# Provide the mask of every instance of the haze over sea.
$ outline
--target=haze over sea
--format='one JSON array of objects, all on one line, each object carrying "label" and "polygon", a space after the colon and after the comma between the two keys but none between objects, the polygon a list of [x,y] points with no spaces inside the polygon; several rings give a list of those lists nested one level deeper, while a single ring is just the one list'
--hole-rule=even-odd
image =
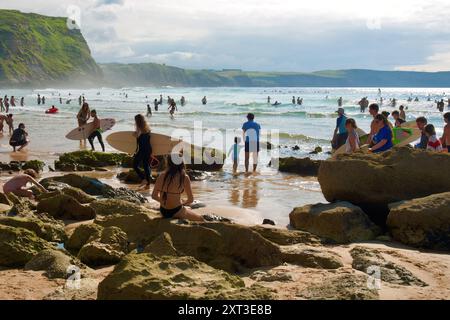
[{"label": "haze over sea", "polygon": [[[83,93],[92,110],[96,109],[100,118],[114,118],[118,122],[112,131],[133,130],[134,114],[145,113],[147,102],[152,107],[153,115],[149,120],[153,131],[170,135],[174,129],[193,129],[195,121],[201,121],[204,129],[240,129],[247,113],[252,112],[263,129],[280,131],[280,156],[310,157],[320,159],[329,158],[330,142],[336,121],[337,98],[343,96],[346,115],[355,119],[359,127],[367,132],[371,119],[367,111],[362,115],[357,102],[366,95],[372,103],[379,99],[378,88],[169,88],[150,88],[134,87],[121,89],[99,88],[82,90],[70,89],[2,90],[1,95],[15,96],[18,105],[21,96],[25,96],[25,107],[11,107],[16,127],[21,122],[25,123],[30,136],[29,154],[34,157],[47,158],[55,154],[79,149],[79,142],[67,140],[64,136],[77,125],[76,116],[79,109],[78,98]],[[267,167],[271,157],[262,153],[260,164],[260,175],[247,179],[239,178],[231,179],[231,164],[228,158],[223,172],[217,174],[205,185],[198,184],[200,198],[208,199],[209,204],[231,204],[258,211],[261,215],[285,224],[289,221],[287,215],[293,207],[324,200],[317,180],[292,178]],[[391,112],[396,109],[389,106],[389,98],[398,99],[397,107],[402,104],[408,107],[407,120],[412,120],[419,116],[425,116],[436,127],[438,134],[442,134],[443,122],[442,115],[436,108],[435,99],[447,98],[446,94],[450,94],[450,88],[381,88],[384,101],[381,109]],[[174,119],[170,118],[167,109],[167,96],[175,98],[179,107]],[[1,152],[5,155],[11,152],[8,142],[8,137],[6,133],[1,140]],[[162,93],[166,102],[155,112],[152,103]],[[44,112],[54,104],[59,110],[58,114],[48,115]],[[308,155],[316,146],[321,146],[324,152],[314,156]],[[46,97],[46,104],[37,106],[37,93]],[[302,106],[292,104],[292,96],[304,98]],[[282,105],[274,106],[267,103],[267,96],[271,96],[272,103],[279,101]],[[209,103],[203,107],[200,99],[206,95]],[[419,98],[419,102],[406,102],[409,96]],[[183,95],[188,103],[181,107],[179,100]],[[59,104],[59,94],[63,100],[63,104]],[[66,104],[66,99],[72,99],[71,104]],[[298,146],[299,150],[293,151],[292,146]],[[106,144],[107,152],[113,150]],[[108,135],[111,131],[104,133],[104,138]],[[431,94],[431,101],[426,100]],[[240,192],[244,192],[241,199]]]}]

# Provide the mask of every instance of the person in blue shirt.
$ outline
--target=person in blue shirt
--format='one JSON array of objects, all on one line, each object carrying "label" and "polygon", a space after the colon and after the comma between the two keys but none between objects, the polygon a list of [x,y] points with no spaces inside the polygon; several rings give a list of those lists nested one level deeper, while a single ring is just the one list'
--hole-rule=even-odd
[{"label": "person in blue shirt", "polygon": [[340,148],[341,146],[345,144],[348,137],[348,133],[346,128],[345,125],[347,118],[345,115],[345,112],[343,108],[339,108],[336,112],[338,113],[338,117],[336,121],[336,127],[334,131],[333,137],[332,144],[333,149],[336,150]]},{"label": "person in blue shirt", "polygon": [[254,121],[254,117],[255,117],[253,113],[249,113],[247,116],[248,121],[244,123],[242,127],[245,144],[245,169],[248,173],[250,153],[253,155],[253,172],[255,172],[257,167],[258,158],[258,154],[260,150],[259,142],[259,138],[261,127],[259,124]]},{"label": "person in blue shirt", "polygon": [[377,114],[374,119],[374,128],[376,132],[372,139],[373,145],[369,150],[369,152],[378,153],[386,151],[393,147],[392,136],[392,131],[389,125],[388,121],[386,117],[380,114]]},{"label": "person in blue shirt", "polygon": [[228,156],[232,155],[233,163],[233,173],[236,173],[237,171],[238,166],[239,162],[239,155],[242,148],[242,147],[240,144],[240,139],[239,137],[235,137],[234,139],[234,143],[230,149],[228,153]]},{"label": "person in blue shirt", "polygon": [[428,136],[426,135],[424,130],[427,124],[427,120],[425,117],[421,116],[416,119],[416,123],[417,127],[421,132],[421,136],[420,141],[417,145],[416,143],[415,147],[416,149],[420,149],[424,150],[427,148],[428,142]]}]

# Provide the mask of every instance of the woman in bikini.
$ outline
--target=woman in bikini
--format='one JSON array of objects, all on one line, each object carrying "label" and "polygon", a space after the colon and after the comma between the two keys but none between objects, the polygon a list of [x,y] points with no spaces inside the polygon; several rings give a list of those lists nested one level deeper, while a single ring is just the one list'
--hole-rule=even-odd
[{"label": "woman in bikini", "polygon": [[[185,219],[195,221],[204,221],[203,217],[188,209],[184,206],[191,204],[194,200],[192,191],[190,178],[186,173],[184,164],[181,158],[177,155],[170,155],[167,160],[167,169],[157,178],[154,189],[152,194],[152,198],[160,203],[160,211],[163,217],[169,219]],[[186,192],[187,199],[182,202],[181,195]],[[173,159],[175,159],[181,163],[175,164]]]}]

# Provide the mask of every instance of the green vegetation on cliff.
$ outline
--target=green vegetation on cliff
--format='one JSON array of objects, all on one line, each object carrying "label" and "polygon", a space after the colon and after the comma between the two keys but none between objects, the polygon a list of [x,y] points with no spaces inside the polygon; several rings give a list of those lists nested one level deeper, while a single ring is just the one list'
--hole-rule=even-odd
[{"label": "green vegetation on cliff", "polygon": [[100,76],[101,71],[92,57],[88,46],[80,31],[76,29],[70,30],[66,24],[66,18],[56,17],[49,17],[31,13],[24,13],[12,10],[0,10],[0,85],[20,85],[57,82],[63,80],[69,82],[74,82],[82,77],[94,78]]}]

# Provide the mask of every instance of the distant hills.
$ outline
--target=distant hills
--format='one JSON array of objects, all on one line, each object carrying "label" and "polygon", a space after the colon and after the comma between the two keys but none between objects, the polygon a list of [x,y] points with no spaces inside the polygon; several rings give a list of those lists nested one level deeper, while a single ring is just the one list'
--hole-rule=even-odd
[{"label": "distant hills", "polygon": [[23,13],[13,10],[0,10],[0,87],[41,87],[45,86],[66,87],[95,87],[104,86],[119,87],[142,86],[173,86],[210,87],[225,86],[248,87],[450,87],[450,72],[440,72],[434,73],[393,71],[355,70],[322,71],[309,73],[293,72],[255,72],[236,70],[192,70],[152,63],[130,64],[97,64],[91,55],[89,47],[80,31],[67,29],[66,18],[56,17],[49,17],[31,13]]}]

